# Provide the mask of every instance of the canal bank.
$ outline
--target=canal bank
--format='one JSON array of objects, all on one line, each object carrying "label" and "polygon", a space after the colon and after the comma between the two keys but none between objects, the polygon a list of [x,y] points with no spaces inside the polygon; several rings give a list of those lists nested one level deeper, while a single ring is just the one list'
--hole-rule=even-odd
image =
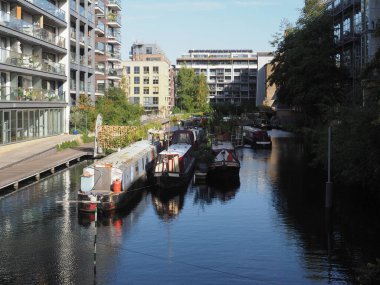
[{"label": "canal bank", "polygon": [[357,268],[380,255],[377,218],[357,209],[341,209],[332,212],[331,218],[327,224],[324,206],[324,181],[307,168],[302,144],[291,138],[273,136],[273,150],[257,150],[245,147],[237,152],[241,161],[240,184],[233,188],[223,188],[206,185],[188,185],[187,189],[165,200],[155,193],[142,192],[133,205],[114,215],[99,218],[97,233],[97,275],[93,273],[93,246],[95,229],[93,217],[79,214],[76,204],[57,204],[57,201],[75,200],[80,186],[80,177],[86,164],[82,163],[48,178],[0,201],[0,239],[2,243],[0,250],[0,284],[7,284],[172,284],[356,284]]},{"label": "canal bank", "polygon": [[33,140],[0,147],[0,193],[5,190],[18,189],[20,184],[25,185],[33,178],[38,181],[43,174],[47,172],[54,173],[56,169],[62,166],[67,167],[84,158],[93,155],[93,143],[82,144],[77,147],[60,151],[57,150],[57,145],[66,142],[80,139],[79,135],[60,135],[57,136]]}]

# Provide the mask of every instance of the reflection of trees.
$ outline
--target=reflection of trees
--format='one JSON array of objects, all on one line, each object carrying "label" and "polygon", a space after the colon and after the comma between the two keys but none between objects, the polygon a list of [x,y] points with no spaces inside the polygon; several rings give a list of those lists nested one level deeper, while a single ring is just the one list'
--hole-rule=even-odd
[{"label": "reflection of trees", "polygon": [[177,217],[182,209],[184,205],[184,198],[186,191],[180,191],[177,196],[171,197],[166,197],[156,192],[152,194],[152,202],[156,211],[157,215],[163,220],[165,221],[169,221]]},{"label": "reflection of trees", "polygon": [[[278,138],[269,160],[270,168],[269,174],[273,184],[273,203],[283,224],[287,228],[287,233],[291,239],[295,239],[303,250],[303,256],[304,267],[308,270],[310,279],[317,280],[342,281],[353,282],[356,269],[361,263],[371,261],[379,254],[380,249],[378,245],[379,234],[376,234],[376,229],[379,230],[379,226],[373,214],[365,213],[363,207],[352,207],[352,201],[348,207],[346,203],[338,204],[339,198],[335,197],[336,207],[330,217],[325,214],[324,203],[324,194],[326,177],[323,172],[308,167],[302,144],[293,139],[283,139],[280,144]],[[334,188],[337,192],[337,184]]]}]

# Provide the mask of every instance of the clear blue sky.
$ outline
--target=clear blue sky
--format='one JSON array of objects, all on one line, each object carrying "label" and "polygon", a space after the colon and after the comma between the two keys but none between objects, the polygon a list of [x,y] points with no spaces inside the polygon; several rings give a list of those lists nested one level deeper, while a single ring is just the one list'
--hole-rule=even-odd
[{"label": "clear blue sky", "polygon": [[305,0],[122,0],[122,58],[127,60],[130,48],[133,42],[140,41],[147,43],[157,43],[175,65],[176,58],[186,53],[190,49],[252,49],[256,51],[273,51],[270,42],[274,34],[280,30],[281,20],[286,19],[293,23],[297,19]]}]

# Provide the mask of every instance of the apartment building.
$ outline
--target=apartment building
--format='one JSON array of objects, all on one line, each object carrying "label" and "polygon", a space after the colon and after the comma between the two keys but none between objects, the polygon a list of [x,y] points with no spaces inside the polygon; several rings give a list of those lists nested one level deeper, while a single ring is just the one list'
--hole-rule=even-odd
[{"label": "apartment building", "polygon": [[95,16],[94,11],[96,6],[93,0],[70,0],[70,11],[69,28],[70,71],[69,77],[70,79],[70,105],[74,106],[78,104],[79,98],[82,95],[88,96],[93,102],[95,99],[95,87],[94,89],[95,79]]},{"label": "apartment building", "polygon": [[7,1],[1,0],[0,5],[0,97],[0,145],[12,143],[64,133],[69,131],[69,111],[70,105],[75,104],[80,93],[91,94],[93,89],[90,84],[94,71],[93,56],[91,35],[94,27],[93,5],[91,1],[76,0],[51,2],[47,0]]},{"label": "apartment building", "polygon": [[121,45],[121,0],[98,0],[95,7],[96,19],[95,53],[96,69],[96,97],[103,96],[106,90],[113,87],[119,87],[121,79],[121,55],[120,51]]},{"label": "apartment building", "polygon": [[184,55],[177,59],[177,69],[185,67],[194,69],[196,74],[203,74],[207,77],[207,81],[209,88],[209,99],[211,103],[222,103],[227,102],[235,104],[243,104],[247,101],[255,105],[257,88],[257,77],[258,59],[257,54],[251,50],[189,50],[188,54]]},{"label": "apartment building", "polygon": [[158,45],[154,44],[135,43],[132,46],[130,54],[131,61],[123,61],[123,67],[126,85],[126,93],[131,103],[143,105],[146,113],[147,114],[152,114],[169,115],[174,105],[174,70],[170,63],[170,62]]},{"label": "apartment building", "polygon": [[273,59],[274,58],[272,53],[264,52],[258,52],[257,54],[258,58],[258,62],[257,83],[256,102],[256,106],[266,105],[273,99],[269,100],[268,96],[270,96],[270,94],[268,94],[268,85],[267,81],[270,70],[269,69],[270,63]]},{"label": "apartment building", "polygon": [[352,78],[353,92],[360,92],[360,84],[357,82],[359,78],[361,70],[370,62],[380,45],[380,39],[374,35],[375,30],[380,28],[380,3],[376,0],[331,0],[327,2],[327,9],[330,11],[333,18],[334,32],[334,38],[338,48],[336,56],[336,62],[347,67]]}]

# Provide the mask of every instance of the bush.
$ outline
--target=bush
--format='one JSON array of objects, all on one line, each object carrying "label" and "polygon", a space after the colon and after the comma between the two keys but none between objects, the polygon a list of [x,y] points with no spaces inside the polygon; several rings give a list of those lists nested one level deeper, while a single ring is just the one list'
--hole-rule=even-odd
[{"label": "bush", "polygon": [[61,151],[65,149],[74,147],[79,146],[79,145],[78,141],[74,140],[75,141],[70,141],[64,142],[60,144],[57,145],[56,149],[59,151]]}]

